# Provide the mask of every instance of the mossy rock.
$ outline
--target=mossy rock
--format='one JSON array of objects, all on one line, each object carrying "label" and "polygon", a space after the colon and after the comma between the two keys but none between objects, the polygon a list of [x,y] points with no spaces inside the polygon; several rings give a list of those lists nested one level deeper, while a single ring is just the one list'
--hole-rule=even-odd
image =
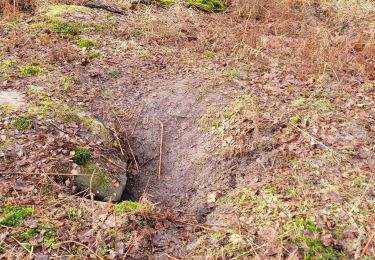
[{"label": "mossy rock", "polygon": [[105,201],[119,202],[120,201],[126,185],[127,178],[125,173],[120,176],[120,184],[118,187],[113,184],[110,177],[110,173],[105,169],[100,167],[93,163],[89,163],[80,167],[81,173],[86,175],[80,175],[75,178],[75,183],[77,187],[78,192],[89,191],[90,187],[95,199]]},{"label": "mossy rock", "polygon": [[34,87],[30,87],[30,92],[37,96],[39,102],[36,104],[28,107],[28,114],[30,115],[46,117],[49,113],[55,120],[61,121],[65,123],[72,123],[81,124],[88,128],[97,141],[101,141],[105,144],[112,147],[114,143],[115,139],[110,131],[99,121],[85,114],[78,109],[73,107],[66,103],[61,100],[53,100],[41,89]]},{"label": "mossy rock", "polygon": [[192,6],[204,11],[209,12],[220,12],[225,10],[226,8],[224,4],[218,0],[188,0],[188,6]]}]

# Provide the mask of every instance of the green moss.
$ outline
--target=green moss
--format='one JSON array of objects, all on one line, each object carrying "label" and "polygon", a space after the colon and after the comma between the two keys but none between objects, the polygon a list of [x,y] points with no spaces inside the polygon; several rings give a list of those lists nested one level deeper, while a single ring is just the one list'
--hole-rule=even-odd
[{"label": "green moss", "polygon": [[19,66],[19,71],[25,76],[29,77],[37,74],[41,74],[45,72],[44,71],[42,68],[35,66],[29,65]]},{"label": "green moss", "polygon": [[313,92],[311,93],[306,94],[308,95],[301,96],[291,102],[291,106],[302,109],[310,109],[320,111],[333,111],[337,108],[336,107],[332,105],[328,98],[326,97],[324,93],[322,94],[318,94]]},{"label": "green moss", "polygon": [[52,21],[48,24],[50,28],[53,32],[58,33],[64,35],[76,35],[80,34],[81,31],[80,30],[79,24],[75,22],[68,22],[57,20],[53,21]]},{"label": "green moss", "polygon": [[54,6],[50,6],[45,13],[46,16],[50,18],[53,18],[61,16],[68,13],[72,13],[76,12],[85,13],[89,11],[89,8],[81,6],[75,5],[52,5]]},{"label": "green moss", "polygon": [[48,248],[59,242],[58,239],[57,233],[56,229],[52,227],[53,228],[50,228],[46,229],[43,235],[43,240],[47,247]]},{"label": "green moss", "polygon": [[125,212],[132,212],[136,211],[138,207],[138,203],[134,201],[129,201],[125,200],[115,206],[115,210],[117,214]]},{"label": "green moss", "polygon": [[175,1],[173,0],[158,0],[158,3],[161,5],[171,5],[175,3]]},{"label": "green moss", "polygon": [[239,76],[239,72],[234,68],[228,68],[230,69],[226,69],[224,72],[224,76],[225,76],[232,79],[237,79]]},{"label": "green moss", "polygon": [[71,85],[75,83],[74,77],[70,75],[66,76],[63,76],[58,79],[58,81],[62,86],[63,87],[62,90],[64,93],[68,91]]},{"label": "green moss", "polygon": [[13,123],[13,127],[18,130],[26,129],[31,127],[33,124],[34,123],[30,120],[26,118],[20,117],[16,119],[15,119]]},{"label": "green moss", "polygon": [[21,221],[25,219],[31,215],[33,211],[32,208],[26,207],[19,207],[12,205],[14,206],[9,206],[3,209],[3,211],[1,217],[0,224],[7,226],[13,226],[17,227],[21,226]]},{"label": "green moss", "polygon": [[12,140],[8,139],[5,140],[1,142],[0,143],[0,150],[6,149],[10,147],[12,144]]},{"label": "green moss", "polygon": [[299,116],[295,116],[291,118],[291,123],[295,125],[296,125],[301,122],[301,118]]},{"label": "green moss", "polygon": [[[93,163],[89,163],[82,166],[81,167],[81,173],[85,174],[90,175],[94,174],[94,177],[92,179],[92,187],[96,187],[105,193],[106,192],[112,190],[112,184],[111,180],[109,176],[109,172],[105,170],[100,168],[94,164]],[[91,176],[81,176],[86,179],[87,183],[90,183],[91,179]]]},{"label": "green moss", "polygon": [[91,158],[92,154],[89,149],[82,147],[76,147],[74,151],[75,153],[75,154],[73,158],[73,162],[79,165],[83,165],[87,163]]},{"label": "green moss", "polygon": [[36,236],[38,232],[37,233],[37,228],[26,228],[28,229],[19,232],[16,236],[16,238],[23,242],[24,241],[28,240],[29,239]]},{"label": "green moss", "polygon": [[98,43],[95,41],[87,39],[80,39],[78,40],[77,40],[76,44],[81,48],[85,48],[87,49],[94,48],[98,46]]},{"label": "green moss", "polygon": [[225,6],[223,3],[217,0],[188,0],[188,4],[189,6],[193,6],[201,10],[206,11],[213,11],[215,12],[224,11],[226,7]]},{"label": "green moss", "polygon": [[0,63],[0,71],[2,71],[15,65],[16,63],[16,61],[12,60],[2,60]]},{"label": "green moss", "polygon": [[204,54],[204,56],[208,58],[212,58],[216,56],[216,53],[212,51],[205,51]]}]

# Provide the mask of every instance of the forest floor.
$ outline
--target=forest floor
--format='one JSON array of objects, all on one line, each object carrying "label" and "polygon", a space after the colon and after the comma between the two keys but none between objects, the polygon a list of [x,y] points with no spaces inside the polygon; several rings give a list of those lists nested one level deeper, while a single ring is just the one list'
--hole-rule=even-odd
[{"label": "forest floor", "polygon": [[[304,25],[299,19],[299,27],[292,23],[288,29],[271,17],[263,20],[260,12],[256,18],[244,17],[239,12],[207,13],[177,3],[169,6],[145,5],[130,6],[126,4],[117,6],[125,11],[123,15],[76,5],[50,5],[41,7],[34,14],[22,13],[15,19],[0,22],[0,259],[28,258],[38,259],[78,257],[83,259],[371,259],[375,257],[375,73],[374,54],[374,27],[375,3],[364,1],[358,9],[352,10],[352,18],[339,30],[325,38],[325,31],[320,31],[306,43],[300,39],[304,30],[312,30],[314,23],[322,26],[329,23],[320,17],[326,10],[322,7],[321,13],[305,18],[310,29],[303,28]],[[82,174],[73,159],[76,147],[85,147],[91,151],[93,159],[111,167],[111,183],[118,186],[123,167],[109,158],[126,159],[128,182],[120,204],[92,200],[91,190],[78,194],[74,179]],[[92,122],[99,122],[115,137],[115,145],[96,133]],[[299,15],[299,7],[292,5],[290,15]],[[344,21],[336,21],[325,28],[335,28]]]}]

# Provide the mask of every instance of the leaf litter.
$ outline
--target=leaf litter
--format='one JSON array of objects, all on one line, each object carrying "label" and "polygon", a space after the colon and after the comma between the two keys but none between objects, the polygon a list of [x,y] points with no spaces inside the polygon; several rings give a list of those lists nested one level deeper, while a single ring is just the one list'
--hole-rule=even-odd
[{"label": "leaf litter", "polygon": [[[1,59],[14,60],[17,67],[33,66],[43,72],[25,76],[17,69],[8,68],[1,86],[2,90],[18,91],[26,96],[28,104],[15,109],[2,105],[0,126],[1,218],[7,217],[10,208],[21,212],[16,228],[5,221],[1,224],[0,253],[3,258],[23,258],[27,256],[38,258],[68,255],[103,259],[130,258],[189,258],[228,259],[235,258],[348,259],[374,256],[374,177],[375,165],[374,136],[374,83],[371,76],[365,80],[345,72],[338,83],[335,76],[315,79],[313,74],[300,76],[296,70],[264,65],[260,62],[232,62],[229,69],[223,50],[215,50],[215,56],[209,59],[204,56],[208,36],[215,37],[215,24],[221,19],[230,25],[230,14],[207,14],[177,6],[168,8],[138,6],[134,12],[121,16],[98,10],[64,12],[59,18],[64,21],[56,31],[46,17],[23,14],[17,28],[1,24],[4,28]],[[129,163],[128,184],[122,205],[90,200],[90,190],[77,196],[72,174],[80,174],[73,160],[75,147],[87,147],[93,152],[92,157],[111,168],[111,183],[119,183],[119,175],[123,170],[112,156]],[[90,123],[75,114],[58,118],[36,92],[30,92],[30,86],[42,91],[44,101],[61,102],[100,122],[114,135],[120,137],[111,145],[90,129]],[[100,39],[100,45],[95,47],[101,56],[89,60],[90,50],[78,48],[78,39]],[[163,122],[165,146],[159,182],[157,171],[158,167],[160,133],[159,122]],[[33,122],[33,126],[17,129],[12,124],[19,117]],[[75,21],[80,21],[80,27],[70,36],[66,32]],[[177,23],[166,31],[172,20],[184,17],[189,23]],[[198,29],[204,21],[213,26],[208,32]],[[135,162],[129,154],[132,147],[141,171],[136,171]],[[230,43],[216,36],[223,49]],[[30,113],[30,105],[39,108],[39,113]],[[173,18],[168,22],[164,16],[170,11]],[[33,214],[22,214],[22,210],[31,208]],[[122,157],[121,148],[125,149],[127,156]],[[125,128],[125,132],[118,124],[118,120]]]}]

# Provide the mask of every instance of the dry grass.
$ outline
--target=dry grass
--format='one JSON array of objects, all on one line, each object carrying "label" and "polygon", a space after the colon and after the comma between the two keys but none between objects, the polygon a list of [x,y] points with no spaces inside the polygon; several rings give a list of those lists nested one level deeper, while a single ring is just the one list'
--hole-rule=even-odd
[{"label": "dry grass", "polygon": [[374,58],[374,16],[375,4],[370,1],[312,1],[308,0],[268,1],[248,1],[234,0],[229,2],[238,16],[233,21],[237,26],[236,32],[229,32],[238,43],[232,48],[237,59],[246,61],[256,58],[262,62],[278,64],[293,65],[295,70],[303,74],[310,73],[329,73],[338,78],[346,73],[357,74],[368,77],[373,77],[374,66],[371,62]]}]

